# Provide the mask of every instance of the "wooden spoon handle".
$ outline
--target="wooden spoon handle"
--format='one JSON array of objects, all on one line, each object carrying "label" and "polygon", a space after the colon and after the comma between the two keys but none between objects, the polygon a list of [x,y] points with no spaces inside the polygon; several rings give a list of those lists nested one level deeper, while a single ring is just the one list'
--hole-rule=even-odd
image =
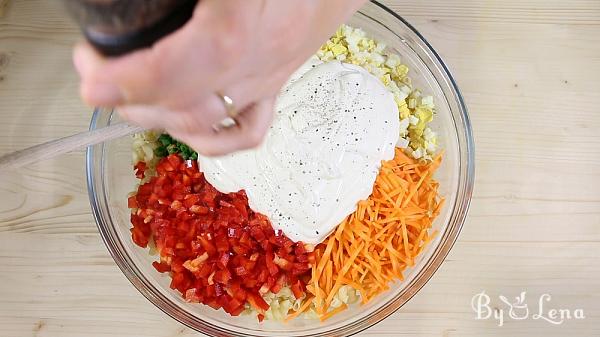
[{"label": "wooden spoon handle", "polygon": [[141,132],[144,128],[123,122],[109,126],[69,136],[51,141],[5,155],[0,158],[0,172],[5,170],[23,167],[29,164],[48,159],[80,148],[121,137],[134,133]]}]

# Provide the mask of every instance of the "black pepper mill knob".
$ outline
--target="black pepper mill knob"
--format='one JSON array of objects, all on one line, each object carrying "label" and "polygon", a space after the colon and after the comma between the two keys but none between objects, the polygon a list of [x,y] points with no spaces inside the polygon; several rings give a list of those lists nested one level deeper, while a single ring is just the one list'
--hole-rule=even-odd
[{"label": "black pepper mill knob", "polygon": [[182,27],[191,17],[198,0],[65,0],[67,7],[80,26],[87,40],[101,53],[107,56],[116,56],[125,54],[134,50],[149,47],[163,37]]}]

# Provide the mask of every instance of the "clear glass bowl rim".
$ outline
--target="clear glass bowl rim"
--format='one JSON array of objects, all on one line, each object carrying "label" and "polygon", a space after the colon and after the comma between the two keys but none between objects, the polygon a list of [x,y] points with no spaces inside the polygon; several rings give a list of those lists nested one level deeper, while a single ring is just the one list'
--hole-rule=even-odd
[{"label": "clear glass bowl rim", "polygon": [[[437,53],[421,34],[403,18],[377,1],[371,0],[370,2],[394,17],[414,33],[420,44],[431,57],[434,64],[441,72],[452,95],[448,99],[452,98],[457,107],[450,112],[459,119],[462,129],[457,132],[460,151],[458,192],[451,217],[447,229],[425,267],[421,270],[406,288],[387,304],[361,320],[353,321],[340,328],[316,334],[306,334],[300,336],[347,336],[355,334],[376,324],[396,311],[412,298],[429,280],[441,265],[456,241],[464,223],[470,203],[473,189],[475,172],[474,159],[474,145],[470,120],[464,100],[450,71]],[[108,226],[113,226],[108,210],[107,196],[98,191],[105,191],[100,186],[104,185],[102,167],[96,167],[98,149],[104,150],[100,145],[88,147],[86,155],[86,169],[88,193],[93,214],[103,241],[119,268],[136,289],[158,308],[181,323],[197,331],[213,336],[252,336],[207,324],[182,311],[157,291],[136,268],[131,268],[131,261],[117,237],[111,234]],[[94,112],[90,126],[90,130],[96,129],[103,111],[97,107]],[[103,157],[104,151],[99,155]]]}]

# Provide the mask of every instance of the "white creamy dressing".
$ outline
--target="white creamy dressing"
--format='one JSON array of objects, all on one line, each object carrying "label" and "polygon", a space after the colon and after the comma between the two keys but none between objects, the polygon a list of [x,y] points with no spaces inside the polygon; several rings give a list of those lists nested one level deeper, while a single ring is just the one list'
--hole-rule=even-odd
[{"label": "white creamy dressing", "polygon": [[199,157],[199,164],[207,180],[219,190],[226,193],[246,189],[251,209],[269,216],[275,230],[281,229],[291,240],[314,244],[322,242],[333,229],[349,214],[355,211],[357,202],[368,197],[371,193],[382,160],[392,159],[399,132],[398,110],[392,96],[378,79],[361,67],[336,61],[324,63],[313,57],[293,74],[277,99],[275,119],[262,145],[255,149],[243,151],[220,157]]}]

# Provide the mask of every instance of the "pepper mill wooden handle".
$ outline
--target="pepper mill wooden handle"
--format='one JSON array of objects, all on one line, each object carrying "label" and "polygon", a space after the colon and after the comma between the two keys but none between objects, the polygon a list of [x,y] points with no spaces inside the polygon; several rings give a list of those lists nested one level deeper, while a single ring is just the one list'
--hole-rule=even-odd
[{"label": "pepper mill wooden handle", "polygon": [[157,41],[180,28],[191,18],[198,0],[65,0],[67,7],[80,26],[87,40],[101,53],[107,56],[119,56],[138,49],[150,47]]}]

